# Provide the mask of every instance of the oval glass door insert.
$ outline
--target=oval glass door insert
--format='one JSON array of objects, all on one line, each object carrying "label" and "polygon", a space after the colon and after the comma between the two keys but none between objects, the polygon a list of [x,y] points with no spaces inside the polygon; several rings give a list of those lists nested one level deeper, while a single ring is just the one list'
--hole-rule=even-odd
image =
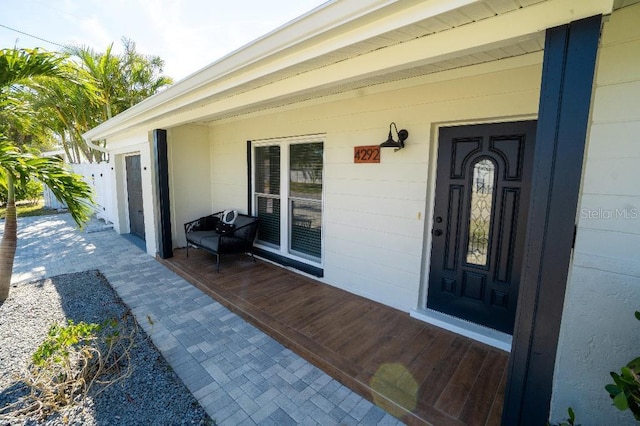
[{"label": "oval glass door insert", "polygon": [[495,164],[490,160],[485,158],[479,161],[474,165],[473,170],[471,189],[471,198],[469,218],[467,250],[466,262],[473,265],[486,266],[488,261],[489,241],[492,207],[493,209],[495,178]]}]

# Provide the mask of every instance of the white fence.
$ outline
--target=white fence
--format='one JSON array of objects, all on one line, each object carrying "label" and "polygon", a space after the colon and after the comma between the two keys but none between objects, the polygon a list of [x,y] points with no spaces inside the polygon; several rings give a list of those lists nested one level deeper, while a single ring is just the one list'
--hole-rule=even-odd
[{"label": "white fence", "polygon": [[[94,200],[96,203],[96,216],[104,220],[108,223],[112,223],[115,216],[115,210],[113,204],[113,197],[111,197],[112,189],[111,168],[109,163],[103,162],[101,163],[94,163],[70,164],[74,172],[82,176],[85,181],[94,188]],[[45,207],[56,209],[67,207],[58,200],[45,185],[44,196]]]}]

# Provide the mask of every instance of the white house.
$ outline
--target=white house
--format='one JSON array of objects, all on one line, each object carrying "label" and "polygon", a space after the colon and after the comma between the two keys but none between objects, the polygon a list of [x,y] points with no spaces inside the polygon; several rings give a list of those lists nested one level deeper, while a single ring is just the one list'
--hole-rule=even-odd
[{"label": "white house", "polygon": [[[107,140],[115,230],[144,236],[149,255],[170,256],[173,248],[186,246],[182,223],[229,207],[260,217],[256,251],[262,256],[316,276],[318,280],[404,311],[420,319],[511,351],[503,424],[538,424],[562,418],[571,405],[584,425],[633,424],[632,415],[616,411],[604,389],[609,373],[640,354],[640,338],[632,313],[640,308],[640,141],[640,4],[632,0],[333,0],[217,61],[85,134],[87,141]],[[397,145],[404,138],[404,148],[378,146],[389,137]]]}]

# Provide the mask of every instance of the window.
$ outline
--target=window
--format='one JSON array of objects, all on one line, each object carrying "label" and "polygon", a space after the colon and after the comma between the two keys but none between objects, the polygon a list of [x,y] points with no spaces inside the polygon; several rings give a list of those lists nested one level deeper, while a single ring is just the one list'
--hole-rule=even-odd
[{"label": "window", "polygon": [[258,245],[285,256],[317,264],[322,262],[322,212],[323,166],[323,142],[305,137],[305,140],[286,140],[262,144],[255,143],[253,153],[254,157],[253,184],[254,212],[260,219],[257,240]]},{"label": "window", "polygon": [[267,146],[263,147],[256,147],[255,152],[255,201],[257,210],[257,214],[260,219],[257,236],[257,240],[273,247],[280,247],[280,146]]},{"label": "window", "polygon": [[289,168],[290,172],[289,197],[290,223],[290,252],[317,259],[321,259],[322,204],[323,143],[303,143],[290,145]]}]

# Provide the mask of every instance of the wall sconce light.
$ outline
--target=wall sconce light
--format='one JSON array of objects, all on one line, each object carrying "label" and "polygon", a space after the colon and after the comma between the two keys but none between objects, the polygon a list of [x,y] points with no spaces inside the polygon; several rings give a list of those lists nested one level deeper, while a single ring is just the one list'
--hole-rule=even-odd
[{"label": "wall sconce light", "polygon": [[[403,129],[402,128],[399,132],[395,123],[396,122],[391,122],[389,128],[389,132],[387,140],[379,145],[380,148],[395,148],[394,152],[398,151],[404,147],[404,141],[408,138],[409,134],[407,130]],[[399,141],[395,141],[392,136],[392,127],[394,127]]]}]

